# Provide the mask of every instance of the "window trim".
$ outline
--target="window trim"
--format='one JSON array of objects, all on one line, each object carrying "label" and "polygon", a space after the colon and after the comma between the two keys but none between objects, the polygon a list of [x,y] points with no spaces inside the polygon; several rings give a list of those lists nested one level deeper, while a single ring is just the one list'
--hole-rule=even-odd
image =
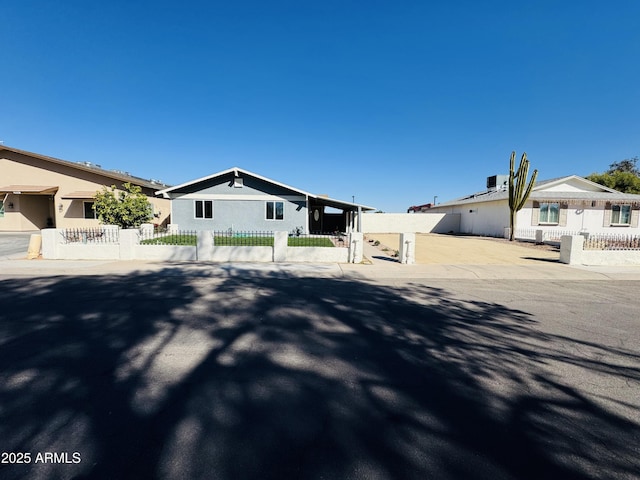
[{"label": "window trim", "polygon": [[[611,204],[611,211],[610,226],[619,226],[626,227],[631,225],[632,207],[630,204]],[[628,221],[626,222],[622,222],[620,221],[623,214],[623,208],[628,209],[627,215]],[[618,222],[614,222],[614,216],[616,213],[616,209],[617,207]]]},{"label": "window trim", "polygon": [[[265,221],[284,221],[285,217],[284,213],[285,211],[284,205],[285,201],[265,201]],[[277,204],[281,204],[282,210],[281,218],[278,218],[277,209]],[[273,218],[269,218],[269,204],[273,205],[272,206],[272,214]]]},{"label": "window trim", "polygon": [[[539,202],[539,214],[538,225],[560,225],[560,218],[561,202]],[[550,206],[557,205],[557,221],[549,221]],[[542,220],[543,214],[546,214],[546,220]],[[543,210],[544,206],[546,206],[546,210]]]},{"label": "window trim", "polygon": [[[199,220],[212,220],[214,217],[214,204],[213,200],[204,200],[200,199],[199,201],[197,198],[194,202],[194,208],[193,212],[194,216],[194,219]],[[198,216],[198,203],[201,203],[201,216]],[[206,206],[208,203],[210,206],[210,216],[207,216],[207,210]]]}]

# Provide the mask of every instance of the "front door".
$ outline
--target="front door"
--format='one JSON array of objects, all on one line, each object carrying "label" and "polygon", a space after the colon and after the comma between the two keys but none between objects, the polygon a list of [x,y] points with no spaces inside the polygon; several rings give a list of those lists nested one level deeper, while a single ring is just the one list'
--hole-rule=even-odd
[{"label": "front door", "polygon": [[323,207],[319,206],[313,206],[310,210],[310,219],[309,224],[310,232],[323,232]]}]

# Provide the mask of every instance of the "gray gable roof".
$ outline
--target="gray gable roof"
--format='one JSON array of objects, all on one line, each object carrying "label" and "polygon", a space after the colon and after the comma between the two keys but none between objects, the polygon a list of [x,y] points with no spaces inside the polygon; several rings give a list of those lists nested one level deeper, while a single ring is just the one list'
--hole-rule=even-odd
[{"label": "gray gable roof", "polygon": [[234,167],[172,187],[158,191],[155,195],[162,195],[166,198],[169,198],[169,194],[190,188],[191,189],[199,184],[203,184],[232,173],[236,176],[242,175],[246,175],[310,198],[314,199],[317,203],[331,207],[346,210],[357,210],[358,208],[364,211],[374,210],[376,208],[355,203],[338,200],[326,196],[318,195],[290,186],[238,167]]}]

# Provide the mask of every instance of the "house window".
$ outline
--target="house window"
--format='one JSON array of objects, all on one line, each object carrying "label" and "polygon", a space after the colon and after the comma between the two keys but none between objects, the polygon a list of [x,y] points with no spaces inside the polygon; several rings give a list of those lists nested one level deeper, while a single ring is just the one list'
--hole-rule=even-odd
[{"label": "house window", "polygon": [[195,200],[195,218],[212,219],[213,217],[213,200]]},{"label": "house window", "polygon": [[559,203],[540,203],[539,218],[539,224],[559,224],[559,217],[560,207]]},{"label": "house window", "polygon": [[96,212],[94,208],[94,202],[83,202],[83,208],[84,214],[83,218],[88,219],[96,219],[97,217]]},{"label": "house window", "polygon": [[3,217],[4,217],[4,201],[2,200],[0,200],[0,218]]},{"label": "house window", "polygon": [[618,225],[629,225],[631,222],[631,205],[613,205],[611,208],[611,224]]},{"label": "house window", "polygon": [[266,220],[284,220],[284,202],[274,201],[266,201]]}]

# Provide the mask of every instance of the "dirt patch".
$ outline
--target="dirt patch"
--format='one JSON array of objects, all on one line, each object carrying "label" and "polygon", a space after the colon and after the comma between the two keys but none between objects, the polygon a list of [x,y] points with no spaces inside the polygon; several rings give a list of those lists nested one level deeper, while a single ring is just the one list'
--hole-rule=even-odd
[{"label": "dirt patch", "polygon": [[[487,264],[503,265],[518,264],[538,264],[542,262],[553,262],[559,259],[559,247],[548,245],[537,245],[533,243],[513,241],[513,242],[503,239],[487,237],[446,235],[434,234],[416,234],[416,262],[420,264],[478,265]],[[366,236],[366,241],[371,240],[381,242],[377,247],[383,255],[392,255],[399,247],[399,234],[371,234]]]}]

